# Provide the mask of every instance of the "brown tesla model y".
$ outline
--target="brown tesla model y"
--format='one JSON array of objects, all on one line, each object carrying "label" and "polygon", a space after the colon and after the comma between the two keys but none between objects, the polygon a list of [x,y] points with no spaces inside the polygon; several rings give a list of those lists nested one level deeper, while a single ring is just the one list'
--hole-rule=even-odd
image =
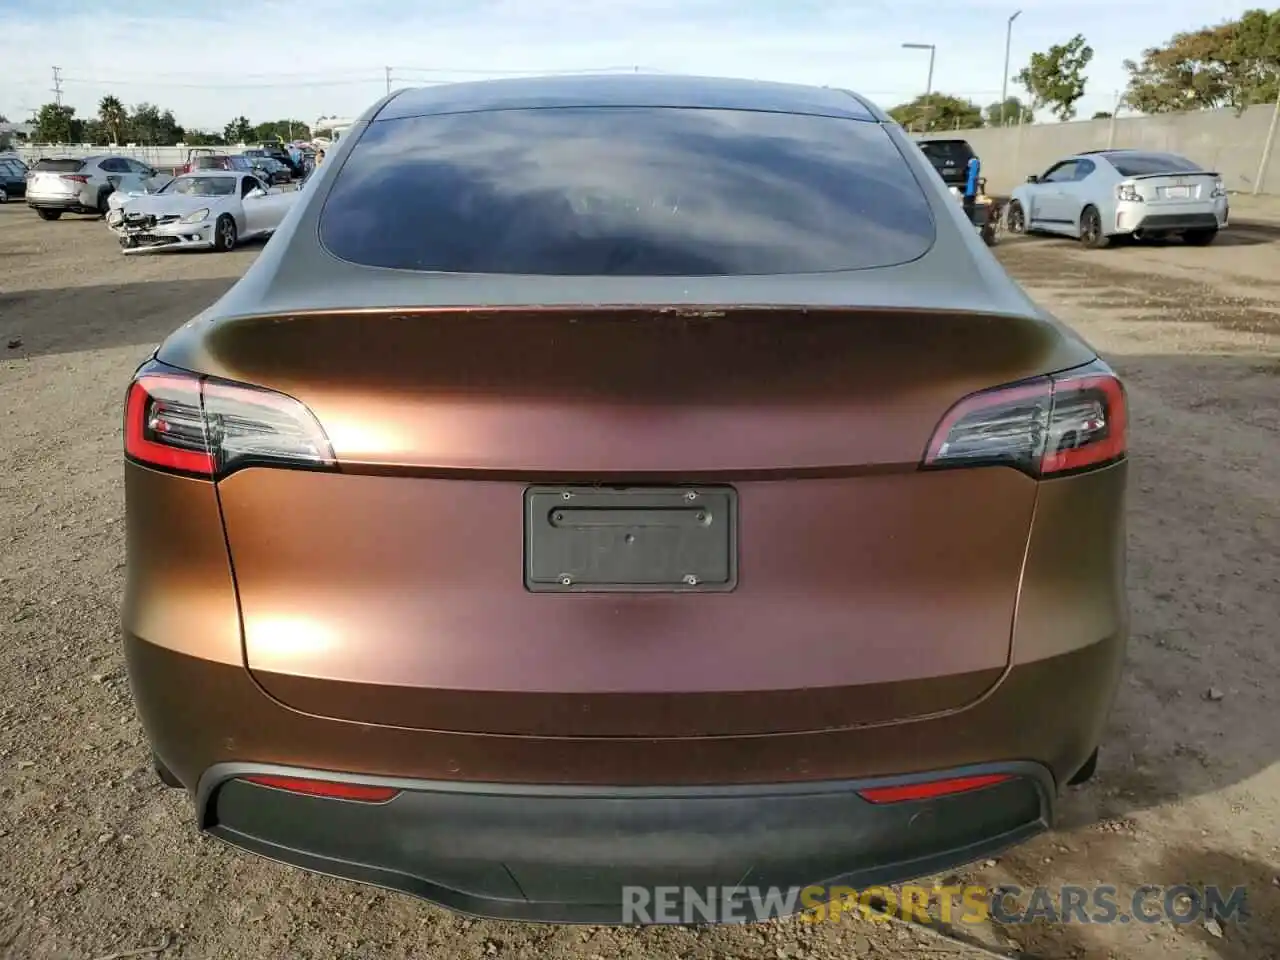
[{"label": "brown tesla model y", "polygon": [[248,272],[222,299],[171,335],[136,373],[125,401],[128,573],[122,621],[132,687],[162,778],[191,792],[199,828],[254,853],[320,872],[391,887],[481,916],[619,923],[628,889],[788,889],[901,881],[973,860],[1047,828],[1061,788],[1090,774],[1121,667],[1127,627],[1124,569],[1126,405],[1122,384],[1086,343],[1028,299],[987,250],[925,157],[883,112],[849,91],[700,78],[613,76],[490,81],[399,92],[378,103],[351,129]]}]

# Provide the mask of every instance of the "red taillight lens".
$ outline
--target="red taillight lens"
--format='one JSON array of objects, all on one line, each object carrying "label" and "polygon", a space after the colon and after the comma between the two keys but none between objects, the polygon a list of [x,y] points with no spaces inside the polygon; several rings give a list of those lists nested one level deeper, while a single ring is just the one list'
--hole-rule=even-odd
[{"label": "red taillight lens", "polygon": [[1006,774],[989,774],[938,780],[906,785],[874,788],[858,791],[859,796],[872,803],[889,803],[936,798],[967,792],[1005,782],[1012,778]]},{"label": "red taillight lens", "polygon": [[211,478],[224,476],[240,466],[255,464],[319,468],[334,466],[333,452],[321,427],[304,405],[292,398],[269,390],[201,378],[181,371],[139,372],[130,386],[126,402],[125,425],[125,453],[130,459],[151,467]]},{"label": "red taillight lens", "polygon": [[248,775],[239,779],[259,785],[305,795],[372,803],[388,802],[401,792],[390,787],[286,776],[266,775]]},{"label": "red taillight lens", "polygon": [[87,183],[89,178],[85,175],[73,174],[61,174],[61,179],[82,184]]},{"label": "red taillight lens", "polygon": [[934,434],[925,456],[924,466],[938,468],[989,465],[1009,465],[1036,477],[1048,477],[1112,463],[1124,457],[1127,449],[1127,401],[1122,383],[1104,363],[1100,361],[1069,371],[967,396],[948,412]]}]

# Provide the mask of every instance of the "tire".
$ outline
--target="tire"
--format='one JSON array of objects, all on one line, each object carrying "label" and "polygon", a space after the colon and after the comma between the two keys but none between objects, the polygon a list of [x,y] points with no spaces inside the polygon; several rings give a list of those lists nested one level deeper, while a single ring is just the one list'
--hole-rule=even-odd
[{"label": "tire", "polygon": [[1073,786],[1083,784],[1092,778],[1096,772],[1099,756],[1099,750],[1096,748],[1080,769],[1069,779],[1068,784]]},{"label": "tire", "polygon": [[1189,245],[1198,246],[1206,246],[1213,243],[1218,233],[1218,228],[1210,228],[1190,230],[1184,231],[1182,237],[1184,242]]},{"label": "tire", "polygon": [[112,190],[103,188],[99,193],[97,201],[97,213],[105,219],[110,210],[108,202],[112,192]]},{"label": "tire", "polygon": [[1081,214],[1080,225],[1080,243],[1088,249],[1102,249],[1108,246],[1111,239],[1104,234],[1100,214],[1096,207],[1089,205],[1084,208]]},{"label": "tire", "polygon": [[6,188],[0,185],[0,204],[8,203],[8,196]]},{"label": "tire", "polygon": [[48,221],[54,221],[59,219],[64,211],[44,208],[36,208],[36,212],[41,219]]},{"label": "tire", "polygon": [[1019,201],[1014,200],[1009,202],[1005,217],[1005,228],[1010,234],[1021,235],[1027,232],[1025,212]]},{"label": "tire", "polygon": [[213,247],[217,252],[228,252],[236,246],[238,232],[234,219],[228,214],[220,215],[215,223]]}]

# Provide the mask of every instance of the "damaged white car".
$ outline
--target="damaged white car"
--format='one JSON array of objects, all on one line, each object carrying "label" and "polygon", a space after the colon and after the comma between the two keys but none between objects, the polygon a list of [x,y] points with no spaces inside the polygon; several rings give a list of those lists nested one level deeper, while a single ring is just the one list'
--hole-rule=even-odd
[{"label": "damaged white car", "polygon": [[253,173],[230,170],[226,171],[206,171],[178,176],[154,194],[128,197],[119,209],[109,212],[108,223],[126,254],[185,249],[212,249],[222,252],[231,250],[242,240],[269,235],[275,231],[296,200],[298,192],[270,187]]}]

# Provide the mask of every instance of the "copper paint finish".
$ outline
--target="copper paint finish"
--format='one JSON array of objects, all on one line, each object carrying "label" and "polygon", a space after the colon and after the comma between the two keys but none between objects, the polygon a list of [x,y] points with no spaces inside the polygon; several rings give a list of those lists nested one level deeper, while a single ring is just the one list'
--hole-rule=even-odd
[{"label": "copper paint finish", "polygon": [[[1040,320],[969,315],[748,311],[738,317],[533,311],[508,316],[450,313],[221,321],[204,330],[202,371],[284,390],[311,406],[344,461],[338,474],[250,467],[215,485],[127,466],[129,573],[124,621],[131,675],[146,728],[164,761],[189,784],[213,761],[259,760],[313,768],[443,779],[606,784],[755,783],[880,775],[1029,757],[1069,775],[1098,743],[1122,662],[1126,623],[1123,575],[1124,464],[1040,484],[1006,467],[922,472],[917,466],[935,424],[964,393],[1090,360],[1088,349]],[[521,585],[522,488],[546,477],[624,482],[727,482],[740,491],[740,586],[730,595],[532,595]]]},{"label": "copper paint finish", "polygon": [[1110,637],[1070,654],[1017,667],[991,696],[957,716],[856,730],[763,737],[656,739],[561,739],[441,733],[322,719],[285,708],[255,685],[246,671],[175,653],[125,634],[126,651],[141,718],[157,752],[188,787],[194,788],[202,771],[215,762],[252,760],[307,768],[427,779],[511,783],[630,785],[777,783],[873,776],[942,769],[965,764],[1037,757],[1062,781],[1078,768],[1099,741],[1124,658],[1124,637]]},{"label": "copper paint finish", "polygon": [[[240,591],[248,664],[268,690],[300,709],[375,722],[488,732],[674,736],[818,729],[949,710],[971,701],[993,683],[1008,661],[1010,629],[1037,484],[1012,470],[967,470],[739,484],[740,542],[738,590],[722,595],[546,595],[527,592],[522,581],[521,483],[337,475],[260,469],[244,471],[221,483],[221,498]],[[278,674],[387,687],[347,692],[336,685],[290,683]],[[472,709],[448,710],[461,696],[435,697],[435,690],[481,693]],[[863,693],[868,686],[905,683],[906,687]]]},{"label": "copper paint finish", "polygon": [[327,314],[220,321],[207,328],[198,358],[202,371],[283,391],[302,401],[317,415],[342,462],[493,471],[510,475],[736,475],[749,471],[916,466],[935,426],[956,399],[977,389],[1087,362],[1093,354],[1043,321],[1020,317],[892,311],[761,309],[658,311],[545,309],[507,312],[442,310],[381,314]]}]

